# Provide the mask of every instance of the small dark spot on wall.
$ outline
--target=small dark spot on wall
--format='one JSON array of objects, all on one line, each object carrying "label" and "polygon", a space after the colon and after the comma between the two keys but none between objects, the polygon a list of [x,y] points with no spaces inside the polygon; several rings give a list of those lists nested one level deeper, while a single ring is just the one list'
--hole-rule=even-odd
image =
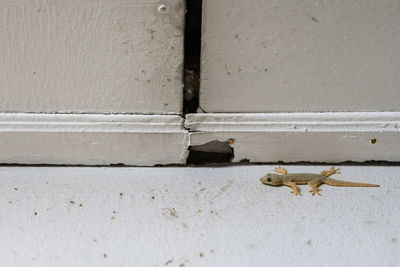
[{"label": "small dark spot on wall", "polygon": [[307,242],[307,246],[308,244],[309,246],[312,244],[312,240],[308,240]]},{"label": "small dark spot on wall", "polygon": [[152,196],[153,201],[155,198],[155,196]]},{"label": "small dark spot on wall", "polygon": [[114,220],[116,218],[113,216],[112,215],[111,220]]},{"label": "small dark spot on wall", "polygon": [[76,203],[72,200],[68,202],[71,204],[75,204]]},{"label": "small dark spot on wall", "polygon": [[316,17],[312,16],[311,18],[314,22],[319,23],[319,21]]},{"label": "small dark spot on wall", "polygon": [[396,238],[392,238],[392,242],[395,243],[397,243],[397,239]]},{"label": "small dark spot on wall", "polygon": [[372,138],[370,141],[371,144],[376,144],[377,140],[376,138]]},{"label": "small dark spot on wall", "polygon": [[33,75],[37,74],[35,73],[37,72],[33,72]]},{"label": "small dark spot on wall", "polygon": [[113,214],[116,214],[118,212],[114,211],[113,210]]},{"label": "small dark spot on wall", "polygon": [[171,49],[174,50],[176,48],[173,46],[171,46]]},{"label": "small dark spot on wall", "polygon": [[147,81],[146,79],[147,83],[148,83],[152,82],[151,81],[149,78]]},{"label": "small dark spot on wall", "polygon": [[183,263],[178,266],[180,267],[184,267],[186,265]]},{"label": "small dark spot on wall", "polygon": [[146,73],[146,72],[143,68],[141,71],[142,73]]},{"label": "small dark spot on wall", "polygon": [[165,103],[164,106],[168,106],[168,103]]},{"label": "small dark spot on wall", "polygon": [[83,205],[84,204],[80,203],[79,206],[82,207]]},{"label": "small dark spot on wall", "polygon": [[107,254],[105,252],[103,255],[104,258],[107,258]]},{"label": "small dark spot on wall", "polygon": [[241,72],[242,70],[242,68],[238,67],[238,72]]},{"label": "small dark spot on wall", "polygon": [[120,196],[121,200],[122,199],[123,193],[121,191]]},{"label": "small dark spot on wall", "polygon": [[171,259],[167,261],[164,265],[168,265],[173,262],[173,259]]},{"label": "small dark spot on wall", "polygon": [[204,255],[201,251],[199,254],[199,255],[201,258],[205,256]]},{"label": "small dark spot on wall", "polygon": [[37,8],[37,12],[41,12],[41,11],[40,7],[38,10]]},{"label": "small dark spot on wall", "polygon": [[212,249],[209,251],[212,253],[216,252]]},{"label": "small dark spot on wall", "polygon": [[268,68],[264,68],[264,72],[266,72],[270,70]]},{"label": "small dark spot on wall", "polygon": [[173,81],[169,78],[167,78],[167,81],[169,82]]},{"label": "small dark spot on wall", "polygon": [[39,214],[35,211],[34,214],[35,216]]},{"label": "small dark spot on wall", "polygon": [[97,239],[93,239],[93,242],[97,242]]},{"label": "small dark spot on wall", "polygon": [[14,190],[18,190],[19,189],[15,187]]}]

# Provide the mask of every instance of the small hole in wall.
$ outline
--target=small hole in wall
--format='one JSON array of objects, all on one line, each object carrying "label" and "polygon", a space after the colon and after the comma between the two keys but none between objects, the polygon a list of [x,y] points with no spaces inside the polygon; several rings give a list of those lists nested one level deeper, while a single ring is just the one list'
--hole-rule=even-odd
[{"label": "small hole in wall", "polygon": [[234,157],[234,149],[229,145],[233,143],[233,139],[229,139],[226,141],[222,141],[215,140],[201,145],[189,146],[189,155],[187,161],[187,165],[198,165],[210,163],[230,163]]},{"label": "small hole in wall", "polygon": [[372,138],[370,141],[371,144],[375,144],[377,142],[376,138]]},{"label": "small hole in wall", "polygon": [[158,11],[161,13],[165,13],[167,10],[167,6],[165,5],[161,5],[158,7]]}]

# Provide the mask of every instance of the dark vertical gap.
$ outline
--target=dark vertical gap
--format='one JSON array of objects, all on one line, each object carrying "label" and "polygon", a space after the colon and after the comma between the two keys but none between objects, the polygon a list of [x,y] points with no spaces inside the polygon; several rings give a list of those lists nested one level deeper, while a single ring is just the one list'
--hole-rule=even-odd
[{"label": "dark vertical gap", "polygon": [[185,30],[184,45],[184,93],[183,114],[191,113],[195,113],[199,105],[199,96],[200,74],[200,65],[201,43],[202,6],[202,0],[186,0]]}]

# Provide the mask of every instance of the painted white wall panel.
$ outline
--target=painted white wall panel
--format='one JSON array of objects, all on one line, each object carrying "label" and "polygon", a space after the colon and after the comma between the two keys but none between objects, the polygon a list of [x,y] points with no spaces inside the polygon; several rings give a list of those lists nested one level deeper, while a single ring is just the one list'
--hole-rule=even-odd
[{"label": "painted white wall panel", "polygon": [[182,81],[184,0],[149,1],[129,0],[34,0],[0,0],[0,111],[37,112],[116,112],[143,113],[182,113]]},{"label": "painted white wall panel", "polygon": [[333,1],[317,0],[293,1],[253,0],[249,1],[229,0],[204,0],[203,14],[202,61],[200,105],[206,112],[247,112],[334,111],[400,111],[400,105],[400,3],[396,0],[347,0]]}]

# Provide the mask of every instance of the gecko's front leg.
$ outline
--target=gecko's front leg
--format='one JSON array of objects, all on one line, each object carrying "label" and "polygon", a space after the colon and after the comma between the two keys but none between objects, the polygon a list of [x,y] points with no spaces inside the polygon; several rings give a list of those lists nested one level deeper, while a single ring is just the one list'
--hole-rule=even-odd
[{"label": "gecko's front leg", "polygon": [[290,187],[294,190],[290,192],[293,193],[296,195],[301,195],[300,191],[295,182],[290,182],[292,181],[288,182],[286,182],[282,184]]}]

